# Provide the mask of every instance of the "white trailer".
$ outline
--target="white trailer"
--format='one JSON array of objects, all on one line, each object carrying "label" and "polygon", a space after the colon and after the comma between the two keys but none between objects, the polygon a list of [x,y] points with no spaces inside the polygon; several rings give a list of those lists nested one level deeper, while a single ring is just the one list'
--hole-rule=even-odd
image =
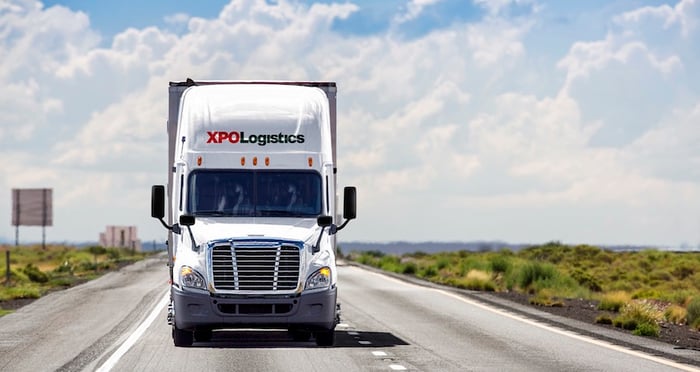
[{"label": "white trailer", "polygon": [[168,230],[168,249],[171,285],[171,300],[168,317],[175,346],[190,346],[193,342],[211,340],[213,330],[235,328],[266,328],[287,329],[295,340],[310,340],[312,334],[319,346],[334,345],[334,328],[340,319],[337,301],[337,282],[335,234],[356,216],[356,192],[354,187],[344,187],[342,225],[336,203],[336,84],[330,82],[245,81],[171,81],[169,89],[169,115],[167,129],[169,139],[168,186],[157,185],[152,188],[152,217],[159,219]]}]

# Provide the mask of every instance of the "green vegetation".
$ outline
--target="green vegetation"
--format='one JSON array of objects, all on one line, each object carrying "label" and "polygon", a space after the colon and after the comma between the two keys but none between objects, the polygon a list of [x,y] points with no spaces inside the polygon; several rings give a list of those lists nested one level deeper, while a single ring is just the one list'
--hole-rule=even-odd
[{"label": "green vegetation", "polygon": [[687,309],[687,324],[688,324],[697,329],[700,329],[700,295],[692,299],[689,303]]},{"label": "green vegetation", "polygon": [[[82,249],[69,246],[48,246],[44,249],[38,245],[17,247],[0,246],[0,301],[19,299],[35,299],[52,290],[69,287],[100,276],[105,273],[142,259],[151,253],[133,252],[128,249],[107,248],[95,246]],[[6,282],[6,257],[5,252],[10,249],[10,266],[11,272],[10,283]],[[0,302],[0,316],[7,314],[10,310],[3,310]]]},{"label": "green vegetation", "polygon": [[617,327],[633,331],[633,334],[647,336],[658,336],[660,322],[663,318],[663,313],[656,308],[652,303],[638,299],[627,304],[620,310],[620,315],[613,319],[613,325]]},{"label": "green vegetation", "polygon": [[673,304],[665,308],[664,315],[664,319],[668,322],[674,324],[685,324],[687,317],[687,310],[683,307],[679,305]]},{"label": "green vegetation", "polygon": [[603,315],[596,321],[631,330],[636,334],[646,336],[658,335],[660,322],[666,321],[678,324],[686,323],[700,330],[700,254],[693,252],[684,253],[668,252],[651,249],[633,252],[617,252],[586,245],[568,246],[555,241],[543,245],[531,247],[515,252],[508,249],[477,252],[464,251],[429,254],[418,252],[401,256],[385,254],[379,251],[363,252],[352,252],[346,256],[350,260],[398,273],[410,275],[433,282],[471,290],[488,291],[517,291],[529,294],[531,303],[543,306],[563,306],[563,298],[581,298],[598,301],[598,308],[617,315]]},{"label": "green vegetation", "polygon": [[631,301],[631,296],[627,292],[623,291],[614,291],[609,293],[603,294],[598,305],[598,309],[616,312],[620,310],[623,306]]}]

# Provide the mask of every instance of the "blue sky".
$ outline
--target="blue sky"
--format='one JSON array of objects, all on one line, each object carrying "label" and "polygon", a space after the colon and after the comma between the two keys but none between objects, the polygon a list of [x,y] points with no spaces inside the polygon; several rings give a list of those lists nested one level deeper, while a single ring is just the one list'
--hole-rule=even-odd
[{"label": "blue sky", "polygon": [[[51,0],[43,2],[46,7],[57,5],[65,6],[73,10],[85,12],[90,18],[92,27],[100,32],[106,44],[116,34],[130,27],[141,28],[152,26],[163,28],[173,27],[165,20],[170,16],[178,14],[186,14],[191,17],[216,18],[223,7],[230,2],[226,0],[210,0],[199,2],[183,0],[146,2],[133,0],[114,2],[101,2],[83,0],[69,1],[57,1]],[[409,2],[402,0],[384,0],[380,1],[363,0],[352,2],[359,6],[359,10],[346,19],[334,21],[332,29],[337,32],[353,35],[365,35],[388,31],[391,26],[391,19],[394,14],[407,9]],[[447,26],[454,22],[467,21],[476,19],[484,13],[483,9],[463,0],[449,0],[436,3],[419,18],[407,23],[402,28],[406,37],[417,37],[436,28]],[[300,1],[301,4],[326,3],[333,4],[333,0],[323,1]],[[267,1],[273,5],[276,1]],[[513,8],[517,13],[517,5]]]},{"label": "blue sky", "polygon": [[[164,132],[167,82],[192,77],[200,79],[246,79],[333,80],[339,84],[339,184],[359,187],[359,219],[343,232],[342,239],[364,241],[444,241],[503,240],[515,243],[537,243],[558,240],[569,243],[700,246],[700,47],[700,0],[650,1],[632,0],[594,1],[484,0],[295,1],[236,0],[135,2],[57,1],[9,0],[0,5],[0,110],[1,195],[22,187],[54,187],[55,225],[47,231],[50,241],[94,241],[106,225],[136,225],[143,240],[163,240],[164,230],[148,213],[149,185],[163,183],[166,151]],[[0,213],[0,239],[14,237],[9,217]],[[27,240],[40,240],[40,229],[23,228]],[[0,198],[0,210],[9,210],[10,199]]]},{"label": "blue sky", "polygon": [[143,28],[151,26],[155,26],[160,28],[167,27],[166,17],[180,13],[195,17],[214,18],[218,15],[221,9],[229,1],[221,0],[192,1],[184,0],[160,1],[139,1],[135,0],[115,1],[98,1],[84,0],[52,1],[43,1],[44,7],[50,7],[54,5],[59,5],[67,7],[75,11],[81,11],[89,15],[91,27],[99,31],[106,41],[111,41],[112,37],[128,28]]}]

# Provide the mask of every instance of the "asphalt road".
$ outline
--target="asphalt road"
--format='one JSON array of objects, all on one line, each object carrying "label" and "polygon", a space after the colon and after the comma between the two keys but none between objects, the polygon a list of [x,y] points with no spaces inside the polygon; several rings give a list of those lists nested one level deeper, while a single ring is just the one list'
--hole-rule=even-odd
[{"label": "asphalt road", "polygon": [[[320,348],[313,342],[293,342],[283,330],[241,330],[217,331],[209,343],[196,343],[192,348],[174,348],[166,320],[167,270],[163,258],[147,260],[72,289],[51,294],[7,316],[0,318],[0,371],[79,371],[83,370],[144,371],[387,371],[395,370],[432,371],[645,371],[700,370],[700,351],[681,351],[679,364],[662,355],[667,347],[645,339],[643,347],[618,346],[536,320],[541,314],[523,316],[518,309],[503,310],[480,301],[479,295],[414,284],[353,266],[340,266],[339,296],[342,308],[342,323],[337,327],[336,347]],[[634,349],[652,350],[647,354]]]}]

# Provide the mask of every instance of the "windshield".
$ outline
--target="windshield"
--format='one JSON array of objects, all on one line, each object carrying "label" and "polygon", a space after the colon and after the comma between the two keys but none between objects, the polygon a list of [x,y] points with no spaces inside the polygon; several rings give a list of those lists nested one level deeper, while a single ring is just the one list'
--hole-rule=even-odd
[{"label": "windshield", "polygon": [[315,217],[321,214],[321,199],[322,191],[320,174],[312,171],[263,171],[241,170],[196,170],[189,175],[188,212],[196,216],[229,216],[252,217]]}]

